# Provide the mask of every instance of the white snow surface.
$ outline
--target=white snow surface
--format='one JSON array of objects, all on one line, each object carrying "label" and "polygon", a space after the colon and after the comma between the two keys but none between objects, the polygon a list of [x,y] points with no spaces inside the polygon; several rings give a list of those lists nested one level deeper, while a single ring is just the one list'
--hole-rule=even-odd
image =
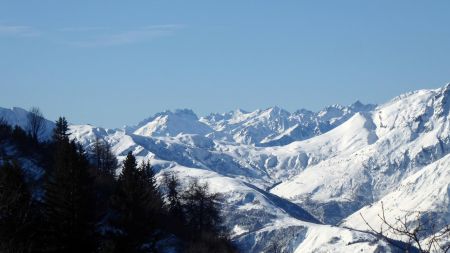
[{"label": "white snow surface", "polygon": [[320,224],[312,217],[298,206],[292,205],[286,201],[254,187],[243,181],[230,177],[226,177],[211,171],[179,166],[175,166],[170,169],[166,169],[157,174],[158,179],[162,179],[162,174],[166,172],[175,173],[179,178],[183,178],[183,186],[187,185],[191,180],[196,179],[201,183],[207,183],[211,192],[220,193],[222,198],[221,207],[225,222],[232,232],[231,237],[243,252],[271,252],[275,249],[286,252],[394,252],[393,248],[383,241],[370,234],[332,226]]},{"label": "white snow surface", "polygon": [[[319,112],[301,110],[291,113],[277,107],[249,112],[241,110],[198,118],[191,110],[166,111],[155,115],[134,126],[129,126],[122,129],[106,129],[88,125],[70,125],[71,135],[87,149],[91,148],[96,138],[103,138],[111,144],[113,152],[122,160],[130,150],[140,160],[149,159],[159,176],[166,171],[176,172],[186,183],[190,177],[208,183],[212,191],[221,193],[224,197],[221,203],[227,226],[231,232],[233,241],[245,252],[272,252],[276,247],[283,252],[390,252],[396,250],[368,233],[354,230],[368,230],[360,218],[359,212],[374,226],[379,226],[377,219],[381,201],[392,217],[412,210],[426,212],[436,220],[437,229],[450,222],[449,186],[450,174],[450,85],[437,89],[416,91],[401,95],[380,106],[366,105],[357,102],[349,106],[330,106]],[[0,109],[0,116],[5,113]]]},{"label": "white snow surface", "polygon": [[[401,181],[420,170],[425,166],[439,160],[449,152],[450,142],[450,125],[448,97],[449,93],[449,85],[443,88],[435,90],[423,90],[402,95],[387,103],[378,107],[370,113],[372,121],[369,128],[363,126],[352,130],[358,132],[371,130],[374,142],[369,142],[353,152],[334,156],[319,163],[309,166],[295,176],[284,181],[272,189],[271,192],[300,204],[319,218],[324,221],[337,224],[342,218],[347,216],[366,205],[378,200],[398,187]],[[327,134],[331,134],[336,128]]]},{"label": "white snow surface", "polygon": [[[431,231],[423,236],[423,240],[442,229],[445,225],[450,223],[450,153],[444,157],[429,165],[402,181],[393,191],[374,203],[359,210],[345,219],[342,225],[348,227],[360,230],[368,230],[368,227],[364,220],[365,219],[373,228],[386,230],[387,225],[382,222],[381,218],[383,207],[386,220],[391,224],[399,226],[397,218],[404,220],[413,227],[417,222],[417,216],[425,222],[430,222],[436,227],[436,231]],[[394,239],[405,239],[394,234],[387,231],[388,235]]]}]

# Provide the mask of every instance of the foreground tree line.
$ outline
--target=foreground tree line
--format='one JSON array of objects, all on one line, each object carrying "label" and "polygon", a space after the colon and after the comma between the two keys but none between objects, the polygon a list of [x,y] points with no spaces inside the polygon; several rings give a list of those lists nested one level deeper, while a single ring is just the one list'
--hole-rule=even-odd
[{"label": "foreground tree line", "polygon": [[[97,140],[92,151],[87,153],[78,143],[69,139],[68,125],[66,119],[62,117],[57,120],[51,141],[40,142],[38,136],[42,128],[39,119],[31,118],[32,126],[28,132],[17,126],[13,127],[0,120],[0,252],[99,252],[103,253],[122,252],[160,252],[170,247],[179,252],[236,252],[223,230],[217,204],[220,196],[210,193],[207,185],[194,180],[184,188],[175,174],[165,174],[161,186],[157,185],[154,172],[148,161],[138,165],[135,157],[130,151],[123,163],[120,175],[115,175],[118,163],[108,144],[101,140]],[[45,172],[40,174],[33,167],[42,167]]]}]

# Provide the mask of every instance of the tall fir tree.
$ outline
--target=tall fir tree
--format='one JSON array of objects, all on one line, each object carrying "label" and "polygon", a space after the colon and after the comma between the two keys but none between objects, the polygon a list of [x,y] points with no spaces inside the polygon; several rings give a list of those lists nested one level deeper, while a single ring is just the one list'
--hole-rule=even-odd
[{"label": "tall fir tree", "polygon": [[[143,161],[138,171],[139,178],[141,185],[143,193],[144,203],[144,209],[148,212],[147,217],[147,223],[150,227],[155,228],[161,228],[161,221],[163,213],[163,204],[162,196],[157,186],[155,175],[153,169],[148,161],[146,162]],[[153,232],[153,240],[157,240],[157,235]]]},{"label": "tall fir tree", "polygon": [[115,238],[116,242],[116,247],[119,252],[151,252],[155,251],[155,246],[158,239],[158,234],[160,231],[158,227],[158,220],[161,216],[162,208],[162,200],[155,183],[154,174],[148,162],[138,168],[135,157],[130,151],[123,163],[122,171],[118,179],[117,191],[113,197],[113,207],[115,211],[115,217],[112,222],[114,226],[120,229],[121,233]]},{"label": "tall fir tree", "polygon": [[57,121],[55,123],[55,127],[53,131],[53,140],[55,143],[68,141],[69,137],[68,128],[68,123],[65,117],[59,117]]},{"label": "tall fir tree", "polygon": [[221,233],[222,231],[222,221],[220,215],[218,201],[219,203],[220,195],[216,193],[210,193],[208,190],[208,185],[199,183],[196,179],[190,183],[190,184],[187,190],[183,194],[183,208],[187,226],[191,235],[187,237],[188,241],[185,252],[190,253],[203,253],[214,252],[221,253],[236,252],[229,239]]},{"label": "tall fir tree", "polygon": [[195,231],[197,235],[198,234],[206,232],[216,234],[220,229],[221,219],[220,221],[219,208],[218,206],[219,194],[209,193],[207,184],[200,184],[197,180],[193,180],[190,184],[188,189],[184,192],[183,197],[184,206],[187,223],[191,230]]},{"label": "tall fir tree", "polygon": [[104,140],[97,137],[94,144],[94,147],[91,153],[91,159],[94,165],[100,173],[113,176],[115,175],[115,171],[118,166],[118,162],[114,154],[112,153],[110,144]]},{"label": "tall fir tree", "polygon": [[185,216],[183,212],[182,195],[180,182],[177,176],[173,173],[166,172],[163,176],[163,185],[165,188],[165,194],[167,214],[171,219],[167,219],[168,224],[167,225],[169,230],[173,233],[179,236],[183,237],[187,237],[186,228],[186,223]]},{"label": "tall fir tree", "polygon": [[115,177],[115,171],[118,167],[118,163],[117,159],[112,152],[109,144],[104,140],[97,137],[95,141],[94,146],[90,153],[90,160],[92,164],[93,169],[92,167],[91,171],[94,176],[95,183],[96,201],[96,214],[97,220],[105,220],[109,214],[110,208],[110,201],[111,197],[114,192],[116,182]]},{"label": "tall fir tree", "polygon": [[59,118],[56,124],[53,135],[54,149],[54,163],[46,182],[45,187],[45,208],[46,228],[49,236],[46,250],[50,252],[92,252],[95,246],[94,239],[94,227],[95,219],[94,211],[93,182],[89,174],[87,160],[79,145],[73,141],[69,141],[68,126],[65,118]]}]

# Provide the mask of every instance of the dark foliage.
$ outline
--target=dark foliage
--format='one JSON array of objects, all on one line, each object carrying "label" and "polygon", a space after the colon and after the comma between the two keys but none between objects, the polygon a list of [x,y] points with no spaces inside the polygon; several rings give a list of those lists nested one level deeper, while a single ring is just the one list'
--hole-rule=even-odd
[{"label": "dark foliage", "polygon": [[32,228],[36,225],[35,214],[30,191],[27,185],[21,168],[16,162],[5,162],[0,169],[0,252],[30,252],[34,245],[36,235]]},{"label": "dark foliage", "polygon": [[179,181],[177,177],[172,173],[165,173],[163,179],[163,183],[165,188],[167,204],[166,205],[167,210],[167,214],[170,218],[167,224],[169,230],[174,232],[179,236],[184,237],[188,237],[189,234],[186,228],[185,216],[183,208],[182,200],[181,186]]},{"label": "dark foliage", "polygon": [[42,113],[38,107],[32,107],[29,111],[27,115],[28,125],[28,130],[29,134],[35,142],[38,142],[45,129],[45,121],[44,117]]},{"label": "dark foliage", "polygon": [[[51,155],[51,143],[47,142],[40,142],[36,141],[33,137],[19,126],[12,126],[7,124],[6,120],[0,118],[0,160],[12,160],[19,157],[27,157],[31,159],[35,162],[42,167],[47,167],[51,166],[52,160],[47,158]],[[13,152],[6,152],[5,149],[6,147],[13,148]]]},{"label": "dark foliage", "polygon": [[60,118],[57,122],[57,126],[54,131],[53,140],[55,144],[54,159],[54,165],[48,176],[45,185],[44,211],[46,223],[45,231],[49,239],[47,247],[49,251],[60,252],[91,252],[94,248],[94,214],[93,181],[88,172],[88,163],[82,150],[74,141],[69,141],[67,123],[64,118]]},{"label": "dark foliage", "polygon": [[94,164],[97,170],[101,173],[108,175],[114,175],[115,171],[118,167],[118,162],[116,158],[112,152],[109,143],[99,138],[96,138],[96,139],[93,151],[91,152],[91,156],[92,164]]},{"label": "dark foliage", "polygon": [[[131,151],[124,161],[120,175],[116,178],[115,173],[118,163],[109,146],[105,141],[98,139],[92,152],[85,152],[78,143],[69,139],[68,124],[65,118],[58,118],[51,141],[41,142],[36,131],[26,131],[17,126],[9,126],[5,121],[0,119],[0,252],[158,252],[163,241],[168,238],[176,238],[175,242],[180,252],[235,252],[228,238],[222,233],[221,224],[217,203],[219,195],[209,193],[207,185],[193,181],[184,190],[175,174],[164,175],[163,185],[165,189],[163,195],[158,187],[153,169],[148,162],[143,162],[139,167]],[[44,175],[36,178],[25,175],[26,169],[21,167],[19,162],[10,162],[15,158],[28,161],[43,169]]]},{"label": "dark foliage", "polygon": [[[153,171],[148,163],[144,163],[138,167],[134,156],[129,152],[124,162],[122,170],[117,182],[117,189],[114,195],[112,204],[114,212],[112,223],[116,228],[120,230],[120,233],[114,237],[116,244],[114,246],[122,252],[147,252],[149,247],[154,252],[160,231],[159,223],[163,213],[161,197],[156,187]],[[141,245],[147,245],[147,251],[145,247]]]},{"label": "dark foliage", "polygon": [[207,184],[202,184],[195,180],[191,181],[185,191],[180,191],[180,183],[175,174],[166,173],[163,180],[166,190],[167,207],[171,220],[170,226],[176,234],[185,240],[185,246],[186,252],[236,252],[230,241],[225,233],[223,233],[222,222],[219,212],[219,208],[218,204],[220,199],[220,195],[209,193]]},{"label": "dark foliage", "polygon": [[210,253],[208,252],[222,253],[237,252],[235,248],[231,244],[228,238],[222,236],[218,236],[213,233],[204,232],[198,235],[198,239],[190,242],[186,249],[185,253]]},{"label": "dark foliage", "polygon": [[183,207],[186,218],[186,222],[191,231],[194,231],[194,234],[209,233],[218,233],[220,230],[219,226],[220,224],[220,219],[218,205],[219,194],[211,194],[208,192],[208,188],[207,184],[201,184],[195,180],[190,183],[188,190],[183,193]]}]

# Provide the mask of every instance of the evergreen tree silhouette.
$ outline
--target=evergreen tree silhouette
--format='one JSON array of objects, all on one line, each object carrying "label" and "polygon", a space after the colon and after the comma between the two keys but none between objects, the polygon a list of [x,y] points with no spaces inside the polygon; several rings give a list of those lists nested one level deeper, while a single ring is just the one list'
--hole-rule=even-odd
[{"label": "evergreen tree silhouette", "polygon": [[91,156],[94,164],[98,171],[103,174],[108,175],[114,176],[115,174],[115,170],[116,170],[118,166],[118,162],[115,156],[112,152],[111,150],[111,146],[104,140],[97,137],[94,144],[94,148]]},{"label": "evergreen tree silhouette", "polygon": [[21,167],[15,162],[5,162],[0,168],[0,252],[31,252],[34,245],[35,235],[33,231],[35,223],[34,209],[32,202],[31,193],[27,185]]},{"label": "evergreen tree silhouette", "polygon": [[186,224],[185,216],[183,211],[182,196],[182,191],[179,179],[174,173],[169,173],[165,172],[163,176],[163,184],[165,188],[166,198],[167,202],[166,206],[167,210],[167,216],[170,217],[166,219],[168,224],[167,225],[169,230],[175,234],[182,237],[187,237]]},{"label": "evergreen tree silhouette", "polygon": [[113,221],[114,226],[121,230],[120,236],[116,236],[116,246],[120,252],[142,252],[155,251],[155,245],[159,237],[158,233],[160,232],[158,228],[159,220],[162,214],[162,199],[156,187],[154,175],[149,163],[144,163],[138,168],[135,157],[129,152],[123,164],[122,171],[118,178],[116,194],[113,197],[113,207],[115,211],[115,217]]},{"label": "evergreen tree silhouette", "polygon": [[46,221],[46,227],[48,234],[48,245],[47,250],[51,252],[92,252],[95,246],[94,239],[94,219],[93,183],[88,170],[88,162],[80,146],[73,141],[69,141],[68,127],[65,118],[59,118],[56,124],[53,135],[54,149],[54,164],[48,176],[45,186],[45,208],[44,212]]},{"label": "evergreen tree silhouette", "polygon": [[187,223],[190,228],[197,234],[206,233],[218,233],[220,229],[219,225],[221,223],[218,204],[219,196],[218,194],[213,194],[208,192],[208,185],[199,183],[197,180],[193,180],[190,184],[188,189],[184,192],[183,196],[185,213],[187,219]]}]

